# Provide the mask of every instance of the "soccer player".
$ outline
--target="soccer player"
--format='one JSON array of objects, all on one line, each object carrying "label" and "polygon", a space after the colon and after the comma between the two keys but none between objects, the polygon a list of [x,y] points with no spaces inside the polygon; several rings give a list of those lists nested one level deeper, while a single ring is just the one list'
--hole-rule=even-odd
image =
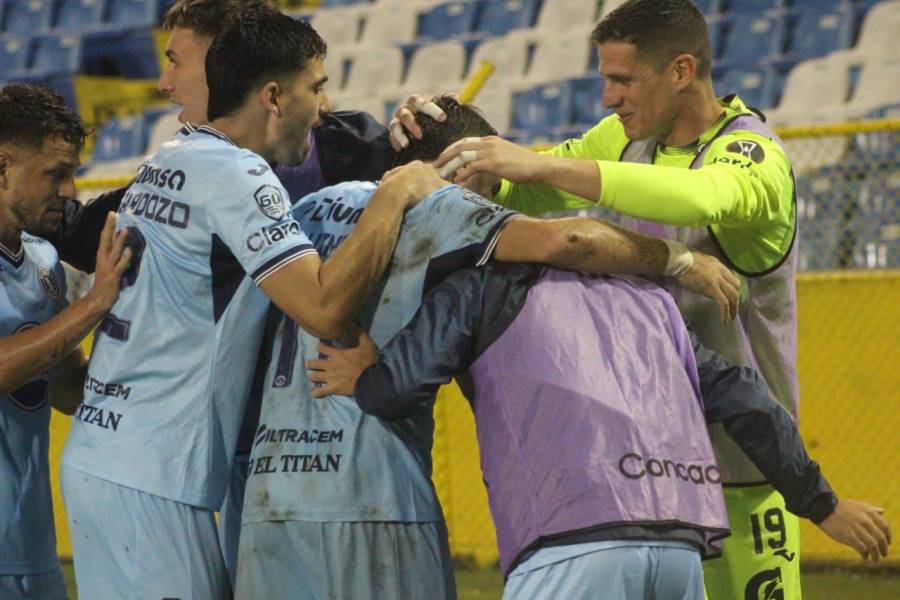
[{"label": "soccer player", "polygon": [[124,278],[122,294],[100,327],[89,367],[88,386],[64,451],[62,475],[79,591],[88,598],[226,598],[231,596],[212,513],[222,504],[268,297],[316,336],[333,337],[342,331],[361,298],[366,297],[387,265],[404,210],[424,194],[401,174],[382,185],[342,248],[323,264],[291,214],[287,195],[268,164],[298,164],[307,148],[307,132],[316,123],[323,96],[325,44],[310,26],[264,6],[246,10],[215,38],[206,56],[210,124],[163,146],[146,161],[120,204],[120,227],[126,226],[134,258]]},{"label": "soccer player", "polygon": [[873,538],[882,557],[887,554],[891,531],[875,507],[855,500],[837,500],[816,464],[806,456],[794,419],[769,396],[767,386],[753,369],[732,366],[690,336],[671,296],[651,283],[614,277],[596,278],[531,265],[490,266],[458,272],[431,291],[413,320],[379,351],[363,332],[357,349],[319,348],[327,358],[310,362],[312,380],[324,384],[314,395],[353,394],[361,410],[390,422],[431,409],[439,385],[459,377],[475,414],[482,469],[498,537],[501,570],[506,580],[504,598],[527,600],[569,598],[700,600],[704,597],[700,560],[720,554],[720,538],[728,533],[720,480],[704,421],[721,424],[786,499],[791,512],[814,521],[833,538],[864,551],[863,536]]},{"label": "soccer player", "polygon": [[[583,135],[539,155],[497,138],[468,141],[449,150],[436,164],[443,168],[450,162],[466,163],[456,176],[461,180],[481,172],[506,178],[495,201],[530,214],[600,205],[629,216],[628,222],[642,231],[675,239],[717,256],[743,277],[743,296],[739,319],[722,326],[714,306],[684,289],[675,289],[680,309],[705,344],[735,364],[753,367],[763,376],[777,401],[796,417],[800,398],[796,369],[796,294],[795,289],[797,217],[792,167],[779,140],[738,96],[715,97],[710,76],[710,41],[704,17],[689,0],[630,0],[605,17],[595,28],[592,39],[599,49],[600,72],[605,79],[603,104],[617,112]],[[717,425],[711,432],[723,479],[733,534],[725,544],[723,557],[704,566],[710,598],[728,600],[755,597],[762,588],[773,587],[788,600],[800,599],[798,520],[784,510],[784,500]],[[410,126],[411,108],[422,99],[412,98],[401,119]],[[759,526],[765,514],[771,514],[769,529]],[[873,545],[866,553],[874,559],[878,554]]]},{"label": "soccer player", "polygon": [[0,597],[5,599],[58,600],[68,596],[57,556],[48,460],[50,407],[72,415],[82,398],[84,358],[77,345],[110,309],[118,296],[120,277],[126,269],[130,252],[125,249],[125,232],[114,238],[115,216],[109,214],[96,260],[97,270],[93,286],[86,296],[67,306],[65,275],[54,248],[42,238],[60,227],[64,198],[74,194],[74,174],[86,133],[79,117],[68,110],[62,97],[46,88],[28,84],[9,84],[0,91],[0,356],[0,525]]},{"label": "soccer player", "polygon": [[[350,397],[334,396],[314,403],[310,384],[303,375],[304,361],[316,357],[316,340],[287,318],[277,319],[271,340],[264,343],[267,371],[261,381],[262,406],[259,426],[255,432],[250,473],[246,490],[236,598],[453,598],[455,591],[442,513],[430,480],[433,421],[430,409],[387,425],[363,414]],[[412,161],[433,159],[452,142],[468,135],[487,135],[495,130],[474,110],[446,96],[437,101],[451,116],[443,125],[431,120],[428,137],[400,154],[401,173],[417,173],[435,190],[407,214],[387,274],[360,312],[360,323],[379,344],[385,342],[407,322],[419,306],[424,291],[458,268],[495,260],[543,262],[587,272],[635,272],[662,273],[683,259],[678,249],[671,256],[663,242],[630,233],[594,219],[539,220],[520,216],[483,198],[492,193],[475,179],[468,183],[482,196],[440,179],[433,168]],[[343,249],[379,189],[372,183],[348,182],[305,197],[295,208],[295,215],[322,255]],[[728,308],[722,289],[736,299],[737,290],[728,270],[698,254],[691,270],[711,280],[704,293],[720,295]]]}]

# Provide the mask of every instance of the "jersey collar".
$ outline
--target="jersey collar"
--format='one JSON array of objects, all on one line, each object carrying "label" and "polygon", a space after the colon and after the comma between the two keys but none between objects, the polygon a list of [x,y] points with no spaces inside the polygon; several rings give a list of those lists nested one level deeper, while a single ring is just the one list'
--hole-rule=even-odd
[{"label": "jersey collar", "polygon": [[223,133],[215,129],[208,125],[204,125],[196,128],[196,132],[205,134],[210,135],[226,142],[231,145],[236,146],[233,141],[229,138]]},{"label": "jersey collar", "polygon": [[723,97],[719,100],[719,104],[725,110],[719,116],[712,126],[707,130],[697,139],[687,145],[676,147],[669,147],[659,143],[659,149],[662,152],[670,155],[691,154],[697,154],[711,141],[716,138],[720,131],[735,117],[744,114],[749,114],[750,112],[741,99],[736,95],[731,95]]},{"label": "jersey collar", "polygon": [[19,268],[24,262],[24,245],[20,240],[20,246],[19,251],[15,253],[10,250],[0,242],[0,258],[5,260],[15,268]]}]

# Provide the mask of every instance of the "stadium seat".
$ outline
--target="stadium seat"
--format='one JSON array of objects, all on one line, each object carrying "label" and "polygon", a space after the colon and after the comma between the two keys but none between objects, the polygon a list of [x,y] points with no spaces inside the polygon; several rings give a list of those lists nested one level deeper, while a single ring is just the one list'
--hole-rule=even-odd
[{"label": "stadium seat", "polygon": [[110,120],[102,126],[97,135],[92,161],[97,162],[115,160],[138,156],[144,156],[147,139],[144,115],[118,117]]},{"label": "stadium seat", "polygon": [[510,128],[512,113],[512,97],[509,89],[504,87],[494,87],[494,88],[483,90],[477,94],[473,104],[482,111],[487,121],[497,130],[500,135],[504,135]]},{"label": "stadium seat", "polygon": [[870,9],[864,18],[859,37],[855,50],[862,53],[893,56],[900,54],[900,35],[896,32],[900,31],[900,0],[893,0],[886,2],[881,2]]},{"label": "stadium seat", "polygon": [[729,12],[733,14],[737,13],[744,15],[760,15],[764,12],[780,6],[782,0],[728,0],[727,4]]},{"label": "stadium seat", "polygon": [[99,27],[102,23],[104,4],[101,0],[62,0],[58,6],[54,23],[55,29],[66,31],[83,31]]},{"label": "stadium seat", "polygon": [[526,79],[530,83],[549,82],[564,78],[585,75],[590,69],[591,55],[596,53],[594,47],[589,41],[587,32],[583,31],[584,35],[577,33],[562,37],[552,36],[542,36],[538,41]]},{"label": "stadium seat", "polygon": [[27,67],[29,44],[29,39],[11,35],[0,36],[0,73],[4,78],[8,77],[12,78],[19,74]]},{"label": "stadium seat", "polygon": [[476,32],[497,36],[505,34],[512,30],[531,27],[535,20],[540,3],[536,0],[488,0],[484,3],[477,23]]},{"label": "stadium seat", "polygon": [[620,6],[625,3],[626,0],[603,0],[603,1],[600,13],[600,18],[604,17]]},{"label": "stadium seat", "polygon": [[603,106],[603,95],[604,81],[597,73],[587,76],[570,80],[572,109],[571,124],[584,126],[585,131],[613,112]]},{"label": "stadium seat", "polygon": [[833,11],[817,11],[806,11],[787,17],[787,34],[784,49],[784,56],[794,60],[821,57],[833,51],[847,48],[850,44],[852,34],[853,16],[852,11],[837,10]]},{"label": "stadium seat", "polygon": [[571,89],[568,80],[540,85],[513,94],[513,116],[512,125],[515,129],[526,130],[536,130],[561,127],[571,124]]},{"label": "stadium seat", "polygon": [[721,0],[696,0],[695,3],[704,15],[708,17],[718,14],[720,11]]},{"label": "stadium seat", "polygon": [[518,35],[514,33],[502,37],[490,38],[478,45],[473,54],[470,62],[466,79],[470,78],[479,68],[483,61],[489,61],[494,64],[495,69],[485,86],[492,87],[503,82],[517,81],[524,77],[528,65],[529,47],[532,43],[527,35]]},{"label": "stadium seat", "polygon": [[412,56],[406,78],[403,86],[411,91],[425,91],[433,89],[438,86],[445,90],[458,88],[465,69],[466,57],[465,47],[461,43],[453,41],[447,41],[422,46]]},{"label": "stadium seat", "polygon": [[363,13],[362,31],[359,41],[360,45],[373,47],[382,46],[391,46],[412,41],[416,36],[418,25],[418,11],[406,5],[386,8],[378,5]]},{"label": "stadium seat", "polygon": [[800,10],[827,11],[836,10],[843,5],[849,4],[847,0],[790,0],[788,3],[792,9]]},{"label": "stadium seat", "polygon": [[808,124],[831,120],[836,111],[846,102],[850,93],[850,66],[844,58],[831,56],[823,59],[815,59],[799,63],[788,73],[781,101],[776,110],[769,114],[772,123],[776,124],[797,123]]},{"label": "stadium seat", "polygon": [[535,27],[540,32],[565,32],[574,29],[579,30],[592,28],[596,22],[598,14],[597,3],[589,0],[544,0],[537,19]]},{"label": "stadium seat", "polygon": [[367,4],[371,2],[371,0],[322,0],[321,7],[326,8],[342,7],[359,5],[363,4]]},{"label": "stadium seat", "polygon": [[348,95],[365,96],[398,86],[403,73],[403,56],[400,50],[395,48],[385,48],[375,52],[368,51],[358,52],[354,57],[342,92]]},{"label": "stadium seat", "polygon": [[3,14],[3,31],[16,35],[33,34],[49,29],[51,25],[52,0],[5,0]]},{"label": "stadium seat", "polygon": [[384,104],[379,97],[367,96],[348,96],[336,95],[334,96],[329,96],[332,102],[333,110],[357,110],[367,112],[380,122],[385,122],[385,108]]},{"label": "stadium seat", "polygon": [[451,2],[439,5],[421,14],[419,18],[418,31],[418,37],[434,40],[443,40],[468,34],[474,31],[477,16],[481,4],[480,0],[472,0],[464,2]]},{"label": "stadium seat", "polygon": [[720,57],[722,62],[729,66],[755,66],[764,60],[780,54],[784,38],[784,22],[781,16],[760,16],[756,17],[738,16],[727,19],[723,24],[721,39],[721,48]]},{"label": "stadium seat", "polygon": [[109,0],[106,21],[110,24],[119,27],[155,27],[159,25],[161,10],[159,0]]},{"label": "stadium seat", "polygon": [[84,36],[81,72],[89,75],[122,77],[127,78],[157,78],[160,72],[153,31],[142,29],[136,30],[115,30],[90,33]]},{"label": "stadium seat", "polygon": [[357,40],[360,28],[360,10],[353,6],[349,6],[317,11],[313,14],[311,24],[329,46],[345,46],[355,44]]},{"label": "stadium seat", "polygon": [[81,64],[83,46],[81,36],[76,33],[63,33],[37,37],[32,40],[32,57],[29,72],[34,76],[43,77],[55,75],[73,74],[78,72]]},{"label": "stadium seat", "polygon": [[895,55],[891,57],[872,58],[863,66],[858,83],[851,99],[846,108],[846,115],[852,118],[861,118],[867,113],[877,108],[897,104],[900,100],[900,88],[897,84],[900,79],[900,55]]},{"label": "stadium seat", "polygon": [[736,93],[748,106],[763,110],[770,108],[773,103],[773,95],[772,84],[773,72],[771,68],[763,67],[748,67],[746,68],[735,68],[728,70],[718,83],[717,94],[724,95]]},{"label": "stadium seat", "polygon": [[167,110],[154,119],[146,118],[149,131],[147,147],[146,145],[145,154],[149,154],[155,151],[159,146],[167,141],[171,140],[182,126],[178,119],[179,110]]}]

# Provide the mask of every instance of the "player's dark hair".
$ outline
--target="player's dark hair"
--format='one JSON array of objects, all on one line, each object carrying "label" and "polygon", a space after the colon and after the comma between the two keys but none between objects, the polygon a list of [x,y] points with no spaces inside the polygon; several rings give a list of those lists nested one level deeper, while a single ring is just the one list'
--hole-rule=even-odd
[{"label": "player's dark hair", "polygon": [[611,12],[596,25],[591,37],[592,42],[598,45],[607,42],[622,42],[635,45],[638,55],[659,70],[681,54],[690,54],[697,59],[697,77],[702,79],[709,78],[711,71],[711,45],[705,17],[691,0],[630,0]]},{"label": "player's dark hair", "polygon": [[476,107],[459,102],[455,97],[445,95],[435,98],[434,102],[446,113],[447,119],[442,123],[422,113],[416,113],[416,120],[422,129],[423,135],[421,140],[409,135],[409,146],[399,151],[395,165],[402,165],[416,160],[433,161],[449,146],[458,140],[468,137],[480,137],[497,135],[497,131],[491,126]]},{"label": "player's dark hair", "polygon": [[326,43],[308,23],[296,20],[269,7],[261,6],[243,11],[239,18],[226,25],[222,32],[215,37],[206,57],[205,63],[207,80],[209,90],[208,117],[210,121],[231,114],[244,104],[249,95],[267,82],[276,81],[283,85],[303,71],[311,59],[324,57],[327,50]]},{"label": "player's dark hair", "polygon": [[163,18],[163,27],[168,30],[176,28],[190,29],[198,34],[214,38],[232,18],[249,8],[269,4],[268,0],[177,0],[166,12]]},{"label": "player's dark hair", "polygon": [[24,83],[11,83],[0,89],[0,145],[10,144],[40,151],[46,139],[59,137],[76,146],[79,151],[84,147],[85,138],[89,134],[78,115],[69,108],[61,95],[44,86]]}]

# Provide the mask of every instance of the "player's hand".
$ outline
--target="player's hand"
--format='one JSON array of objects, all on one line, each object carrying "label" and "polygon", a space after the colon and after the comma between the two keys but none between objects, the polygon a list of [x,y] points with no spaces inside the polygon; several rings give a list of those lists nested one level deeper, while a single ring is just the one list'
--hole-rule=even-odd
[{"label": "player's hand", "polygon": [[408,133],[420,140],[423,134],[422,130],[416,121],[415,113],[420,112],[425,114],[440,122],[445,121],[447,117],[443,110],[427,96],[412,95],[402,104],[397,107],[389,124],[390,142],[394,150],[398,152],[409,145]]},{"label": "player's hand", "polygon": [[104,310],[110,310],[118,298],[122,276],[128,267],[132,254],[130,249],[125,247],[126,238],[128,232],[127,228],[115,233],[116,221],[116,213],[109,212],[101,234],[99,247],[97,252],[94,284],[89,294],[99,305]]},{"label": "player's hand", "polygon": [[326,357],[307,361],[306,366],[309,372],[309,380],[314,383],[323,385],[314,388],[312,393],[315,398],[320,398],[331,394],[346,395],[353,395],[356,383],[363,371],[378,360],[377,347],[368,335],[360,329],[355,332],[358,343],[357,347],[348,349],[338,349],[321,342],[318,347],[320,355]]},{"label": "player's hand", "polygon": [[434,164],[443,177],[462,185],[473,175],[484,172],[518,183],[524,184],[541,182],[546,179],[546,171],[550,164],[547,157],[496,136],[489,136],[481,138],[465,138],[456,142],[444,150]]},{"label": "player's hand", "polygon": [[714,257],[696,251],[692,253],[694,257],[694,263],[689,272],[678,279],[679,284],[696,293],[712,299],[719,305],[722,322],[733,320],[737,315],[740,301],[741,289],[740,280],[724,265]]},{"label": "player's hand", "polygon": [[406,207],[410,208],[434,191],[448,184],[448,182],[441,178],[437,171],[432,165],[418,161],[413,161],[407,164],[388,171],[383,177],[379,187],[389,190],[391,194],[405,199]]},{"label": "player's hand", "polygon": [[877,563],[881,557],[886,557],[892,538],[890,527],[884,516],[884,510],[862,501],[848,499],[839,500],[832,514],[817,525],[831,538],[856,550],[863,560],[870,559]]}]

